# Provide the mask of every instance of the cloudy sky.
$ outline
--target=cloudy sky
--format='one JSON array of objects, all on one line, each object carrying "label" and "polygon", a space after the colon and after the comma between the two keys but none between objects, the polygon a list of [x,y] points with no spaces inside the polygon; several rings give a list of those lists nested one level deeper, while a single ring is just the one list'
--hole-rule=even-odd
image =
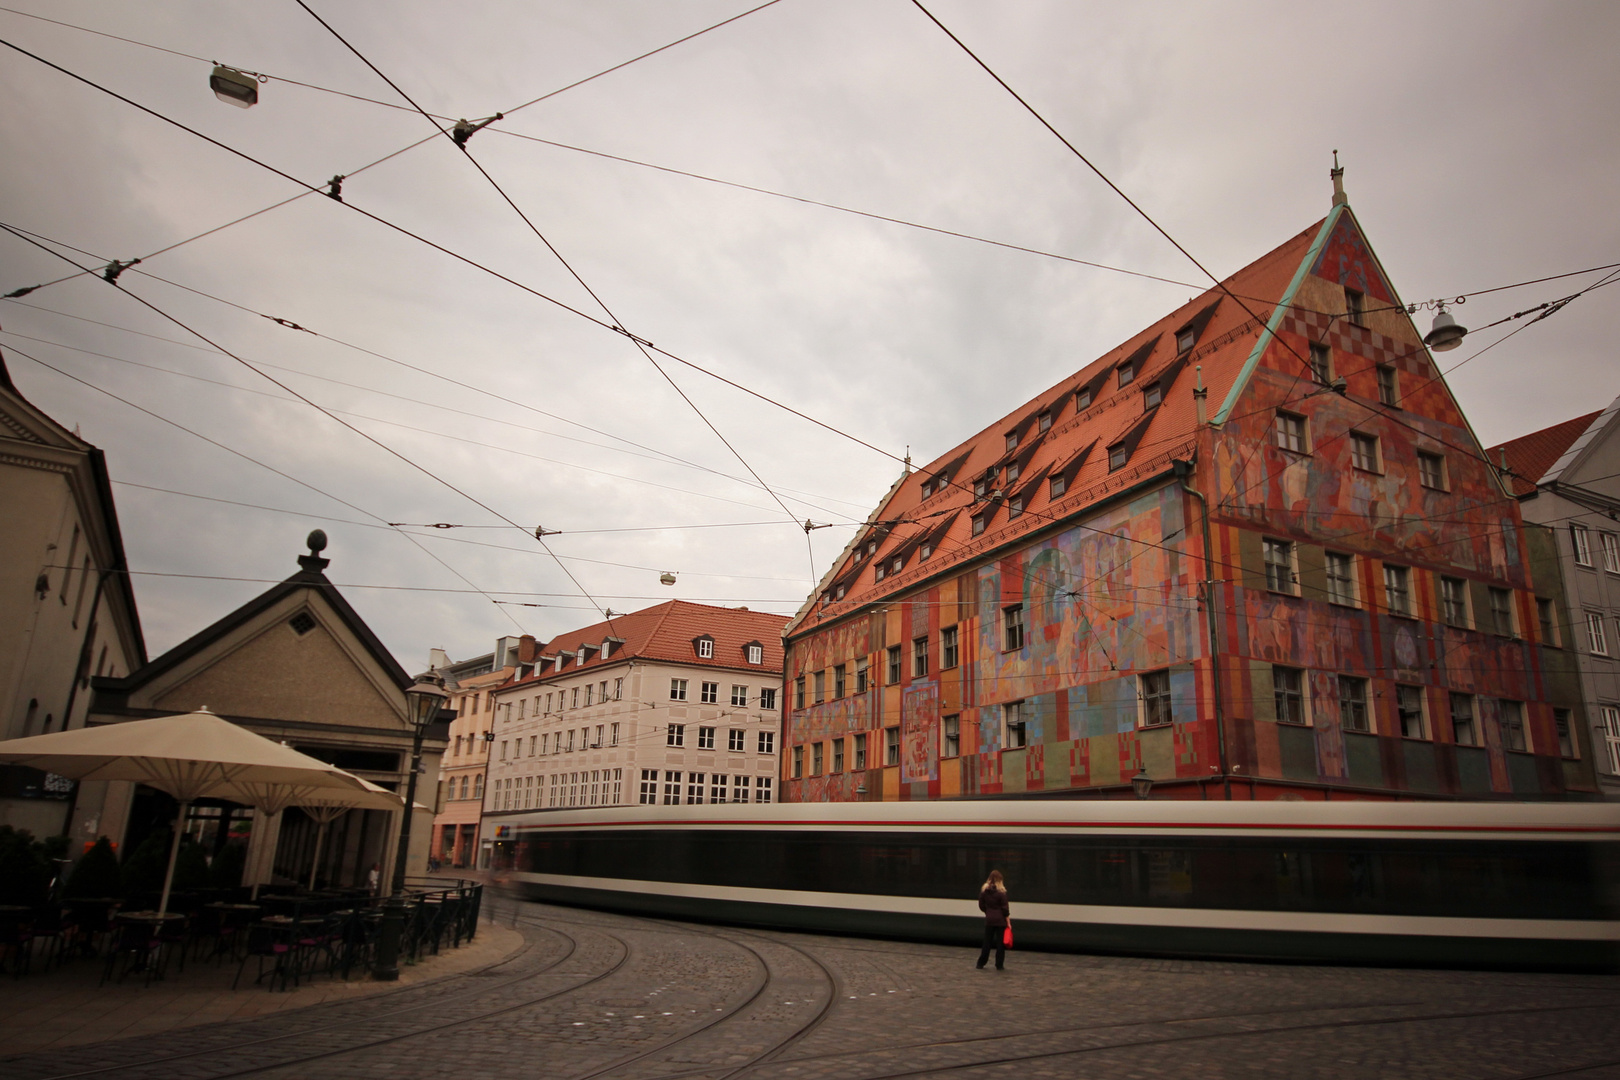
[{"label": "cloudy sky", "polygon": [[[673,596],[791,613],[900,471],[897,455],[924,464],[1203,289],[1198,272],[908,0],[784,0],[554,96],[553,92],[749,10],[748,0],[439,3],[306,2],[424,110],[449,119],[507,113],[468,148],[557,254],[453,145],[294,0],[5,0],[0,38],[311,185],[344,173],[343,204],[312,194],[158,255],[160,250],[300,194],[301,186],[12,49],[0,49],[0,219],[87,266],[149,255],[114,288],[85,275],[0,304],[0,351],[25,394],[107,452],[150,651],[161,652],[290,572],[309,528],[327,530],[332,577],[410,671],[436,646],[470,657],[520,627],[541,637]],[[1167,4],[927,1],[928,9],[1215,274],[1228,274],[1319,219],[1329,207],[1331,151],[1339,150],[1352,203],[1405,301],[1455,296],[1620,261],[1614,3]],[[1441,359],[1478,435],[1488,445],[1599,407],[1620,393],[1612,324],[1620,291],[1600,289],[1471,360],[1526,319],[1482,331]],[[1472,328],[1579,290],[1599,274],[1475,296],[1455,314]],[[0,293],[74,274],[71,265],[0,233]],[[211,60],[271,76],[253,109],[230,108],[207,90]],[[584,316],[622,327],[692,365],[652,353]]]}]

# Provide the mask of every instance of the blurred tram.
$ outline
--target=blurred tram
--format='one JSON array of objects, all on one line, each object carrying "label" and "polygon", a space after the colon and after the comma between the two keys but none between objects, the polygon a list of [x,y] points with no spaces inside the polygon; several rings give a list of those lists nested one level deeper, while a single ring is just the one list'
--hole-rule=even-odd
[{"label": "blurred tram", "polygon": [[641,806],[504,815],[511,843],[497,845],[497,869],[524,896],[537,900],[713,922],[970,944],[979,939],[978,888],[992,868],[1007,876],[1018,946],[1053,950],[1371,964],[1616,969],[1620,956],[1620,807],[1614,804],[1377,803],[1373,802],[977,801],[928,803]]}]

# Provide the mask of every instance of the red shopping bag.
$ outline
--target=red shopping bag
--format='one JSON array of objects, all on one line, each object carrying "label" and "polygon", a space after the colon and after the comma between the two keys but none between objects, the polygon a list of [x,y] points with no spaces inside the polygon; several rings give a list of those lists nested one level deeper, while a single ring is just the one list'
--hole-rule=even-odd
[{"label": "red shopping bag", "polygon": [[1003,937],[1003,945],[1008,948],[1012,947],[1014,942],[1012,926],[1009,920],[1004,930]]}]

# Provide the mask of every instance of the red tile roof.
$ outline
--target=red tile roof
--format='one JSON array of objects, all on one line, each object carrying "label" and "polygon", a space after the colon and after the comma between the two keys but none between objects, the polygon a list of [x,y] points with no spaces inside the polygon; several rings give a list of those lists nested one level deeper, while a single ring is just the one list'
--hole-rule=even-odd
[{"label": "red tile roof", "polygon": [[[559,673],[550,662],[542,665],[539,673],[518,681],[527,683],[557,675],[571,675],[635,658],[723,669],[755,670],[780,677],[783,667],[783,646],[781,636],[786,616],[672,600],[640,611],[622,615],[559,635],[536,650],[539,656],[550,659],[563,652],[571,657]],[[763,649],[763,663],[756,665],[747,663],[746,645],[758,643]],[[712,658],[701,658],[694,643],[705,635],[714,641]],[[605,662],[600,653],[601,644],[607,639],[618,639]],[[585,664],[576,663],[579,648],[587,648]]]},{"label": "red tile roof", "polygon": [[[1250,310],[1214,288],[1192,299],[1069,377],[898,482],[824,580],[821,594],[810,600],[789,629],[819,612],[843,614],[997,548],[1024,531],[1078,513],[1091,504],[1168,470],[1172,459],[1188,457],[1194,446],[1197,412],[1192,390],[1200,371],[1212,417],[1239,377],[1275,304],[1281,299],[1323,225],[1319,221],[1230,277],[1224,283]],[[1016,460],[1019,479],[979,498],[974,492],[975,480]],[[1177,335],[1190,328],[1198,335],[1189,353],[1177,353]],[[1162,403],[1150,407],[1143,391],[1160,383]],[[1110,449],[1122,448],[1127,456],[1123,467],[1110,468]],[[1063,492],[1053,499],[1049,479],[1059,473],[1065,480]],[[1014,519],[1009,502],[1022,494],[1025,504]],[[1080,408],[1076,391],[1090,389],[1090,403]],[[1133,374],[1126,386],[1119,385],[1119,371],[1129,367]],[[1050,429],[1041,432],[1039,417],[1050,410]],[[976,516],[986,520],[982,535],[972,533]],[[1007,438],[1017,433],[1017,448],[1008,450]],[[942,488],[935,479],[940,473],[948,474]]]},{"label": "red tile roof", "polygon": [[1505,453],[1508,467],[1514,475],[1509,478],[1514,495],[1524,495],[1535,491],[1538,482],[1599,415],[1599,410],[1551,426],[1490,448],[1485,455],[1494,463],[1500,463]]}]

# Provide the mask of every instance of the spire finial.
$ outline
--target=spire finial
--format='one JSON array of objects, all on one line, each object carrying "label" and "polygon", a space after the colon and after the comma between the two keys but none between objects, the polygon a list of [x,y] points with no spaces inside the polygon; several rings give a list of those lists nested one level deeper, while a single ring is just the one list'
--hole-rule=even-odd
[{"label": "spire finial", "polygon": [[1330,173],[1333,185],[1333,193],[1332,206],[1346,205],[1347,199],[1343,185],[1343,178],[1344,170],[1339,164],[1337,148],[1333,152],[1334,163]]}]

